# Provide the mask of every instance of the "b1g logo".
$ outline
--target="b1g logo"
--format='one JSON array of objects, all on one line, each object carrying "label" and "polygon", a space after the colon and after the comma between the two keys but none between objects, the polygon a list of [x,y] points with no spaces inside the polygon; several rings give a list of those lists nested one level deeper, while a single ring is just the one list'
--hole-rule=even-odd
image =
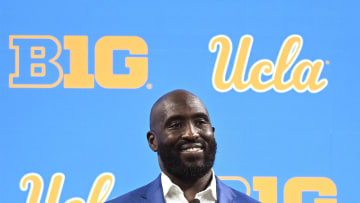
[{"label": "b1g logo", "polygon": [[253,42],[253,37],[250,35],[244,35],[240,40],[233,67],[229,77],[226,81],[226,75],[229,68],[229,63],[232,52],[232,43],[228,36],[222,35],[217,35],[212,38],[209,43],[209,50],[214,53],[218,50],[218,55],[215,63],[212,80],[213,87],[220,92],[226,92],[232,89],[239,92],[247,91],[250,88],[257,92],[264,92],[273,89],[277,92],[286,92],[292,89],[298,92],[303,92],[308,91],[312,93],[317,93],[324,89],[329,82],[325,79],[319,79],[324,65],[324,61],[319,59],[312,61],[304,59],[295,64],[288,79],[285,77],[295,62],[302,48],[303,40],[301,36],[297,35],[291,35],[286,38],[279,52],[275,63],[267,59],[261,59],[254,63],[249,70],[247,79],[245,76],[247,65]]},{"label": "b1g logo", "polygon": [[[138,88],[144,85],[147,80],[148,74],[148,50],[146,42],[142,38],[135,36],[104,36],[97,41],[95,47],[95,53],[94,74],[88,74],[88,36],[64,36],[64,49],[69,51],[69,74],[64,74],[62,66],[57,60],[61,54],[62,47],[57,38],[47,35],[9,35],[9,48],[15,50],[15,73],[9,74],[9,88],[51,88],[57,86],[64,79],[64,88],[94,88],[94,81],[104,88]],[[130,69],[128,74],[114,74],[113,64],[114,56],[114,51],[124,50],[129,52],[130,56],[125,56],[125,66]]]}]

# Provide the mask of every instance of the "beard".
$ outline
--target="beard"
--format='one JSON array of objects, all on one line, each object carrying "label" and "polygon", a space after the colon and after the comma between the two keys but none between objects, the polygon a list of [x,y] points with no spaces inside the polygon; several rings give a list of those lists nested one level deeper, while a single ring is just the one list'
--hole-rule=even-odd
[{"label": "beard", "polygon": [[[215,139],[213,138],[206,142],[202,139],[193,141],[181,140],[177,144],[167,145],[162,143],[158,145],[158,153],[163,163],[163,166],[167,172],[179,179],[186,180],[195,180],[202,177],[210,171],[214,163],[217,146]],[[193,143],[201,143],[203,147],[203,156],[188,156],[184,161],[181,157],[181,146],[185,144],[191,144]]]}]

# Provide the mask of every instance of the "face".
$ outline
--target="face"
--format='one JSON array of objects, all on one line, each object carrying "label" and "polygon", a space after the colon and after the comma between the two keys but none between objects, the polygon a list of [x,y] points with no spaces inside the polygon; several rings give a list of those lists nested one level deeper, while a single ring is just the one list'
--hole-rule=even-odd
[{"label": "face", "polygon": [[156,115],[157,122],[153,130],[155,135],[156,147],[156,151],[158,152],[160,164],[162,169],[178,178],[185,180],[188,179],[194,179],[204,176],[212,167],[214,162],[216,150],[216,144],[214,136],[214,129],[211,124],[206,108],[200,100],[193,95],[183,94],[178,95],[174,95],[167,98],[162,102]]}]

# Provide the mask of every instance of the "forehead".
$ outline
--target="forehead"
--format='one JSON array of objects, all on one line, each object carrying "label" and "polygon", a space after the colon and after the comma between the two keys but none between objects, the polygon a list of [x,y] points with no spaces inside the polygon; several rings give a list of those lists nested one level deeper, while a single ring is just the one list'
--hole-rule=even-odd
[{"label": "forehead", "polygon": [[207,116],[209,115],[205,106],[200,100],[200,99],[194,96],[190,95],[185,95],[187,96],[179,97],[170,97],[164,100],[162,104],[163,113],[162,114],[162,119],[160,120],[166,120],[171,117],[176,116],[192,116],[198,114],[203,114]]},{"label": "forehead", "polygon": [[167,94],[163,96],[157,101],[156,101],[151,110],[150,117],[150,129],[155,131],[160,130],[170,118],[179,117],[196,117],[199,115],[206,116],[209,121],[210,120],[207,109],[200,99],[196,96],[189,92],[181,90],[177,90]]}]

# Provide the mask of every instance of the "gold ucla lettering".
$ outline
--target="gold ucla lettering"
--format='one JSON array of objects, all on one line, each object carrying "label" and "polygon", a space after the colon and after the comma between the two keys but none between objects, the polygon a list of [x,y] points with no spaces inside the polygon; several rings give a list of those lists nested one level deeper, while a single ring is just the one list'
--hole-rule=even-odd
[{"label": "gold ucla lettering", "polygon": [[29,190],[29,191],[26,203],[40,203],[41,196],[43,191],[43,181],[40,175],[39,175],[35,173],[30,173],[23,176],[20,182],[20,189],[23,191]]},{"label": "gold ucla lettering", "polygon": [[[103,173],[98,176],[94,182],[91,190],[88,197],[87,203],[102,203],[106,200],[110,193],[114,185],[115,179],[112,173]],[[20,182],[20,188],[23,192],[29,189],[29,194],[26,203],[39,203],[42,195],[43,187],[43,180],[39,174],[33,173],[28,174],[24,175]],[[48,203],[58,203],[60,195],[62,191],[63,186],[65,177],[63,173],[57,173],[52,176],[45,202]],[[85,203],[84,199],[77,197],[69,199],[65,203]]]},{"label": "gold ucla lettering", "polygon": [[[88,40],[87,36],[64,36],[64,49],[69,50],[70,56],[70,64],[69,68],[70,72],[67,74],[63,74],[63,69],[57,61],[61,53],[61,44],[55,37],[47,35],[10,35],[9,40],[9,48],[15,50],[15,73],[9,74],[9,88],[50,88],[58,86],[64,76],[64,88],[94,88],[94,79],[101,86],[105,88],[127,88],[131,89],[138,88],[144,85],[148,76],[148,59],[146,55],[148,54],[147,44],[142,38],[135,36],[106,36],[99,39],[95,46],[95,74],[88,74]],[[113,74],[113,50],[128,50],[131,57],[125,57],[125,67],[130,69],[129,74]]]},{"label": "gold ucla lettering", "polygon": [[48,190],[45,203],[46,202],[49,203],[58,203],[61,191],[62,191],[62,189],[65,177],[64,174],[60,173],[57,173],[52,176],[50,184]]},{"label": "gold ucla lettering", "polygon": [[88,198],[88,203],[102,203],[107,200],[107,198],[110,194],[114,185],[115,179],[112,173],[103,173],[97,177],[96,180],[95,180]]},{"label": "gold ucla lettering", "polygon": [[[323,61],[319,59],[312,61],[305,59],[298,62],[293,68],[289,79],[285,81],[284,76],[290,69],[296,60],[301,50],[303,41],[300,35],[291,35],[285,40],[279,52],[275,65],[271,60],[265,59],[259,60],[251,66],[247,79],[245,81],[245,73],[253,42],[253,36],[247,35],[241,37],[234,63],[230,76],[226,79],[230,59],[232,52],[232,42],[226,35],[217,35],[210,40],[209,45],[209,50],[214,53],[218,50],[218,55],[214,67],[212,82],[214,88],[220,92],[226,92],[232,89],[239,92],[244,92],[250,88],[257,92],[264,92],[273,89],[278,92],[286,92],[292,89],[298,92],[303,92],[308,91],[312,93],[316,93],[324,89],[327,85],[328,81],[325,79],[319,79],[324,65]],[[262,76],[273,76],[266,81],[262,81]]]}]

